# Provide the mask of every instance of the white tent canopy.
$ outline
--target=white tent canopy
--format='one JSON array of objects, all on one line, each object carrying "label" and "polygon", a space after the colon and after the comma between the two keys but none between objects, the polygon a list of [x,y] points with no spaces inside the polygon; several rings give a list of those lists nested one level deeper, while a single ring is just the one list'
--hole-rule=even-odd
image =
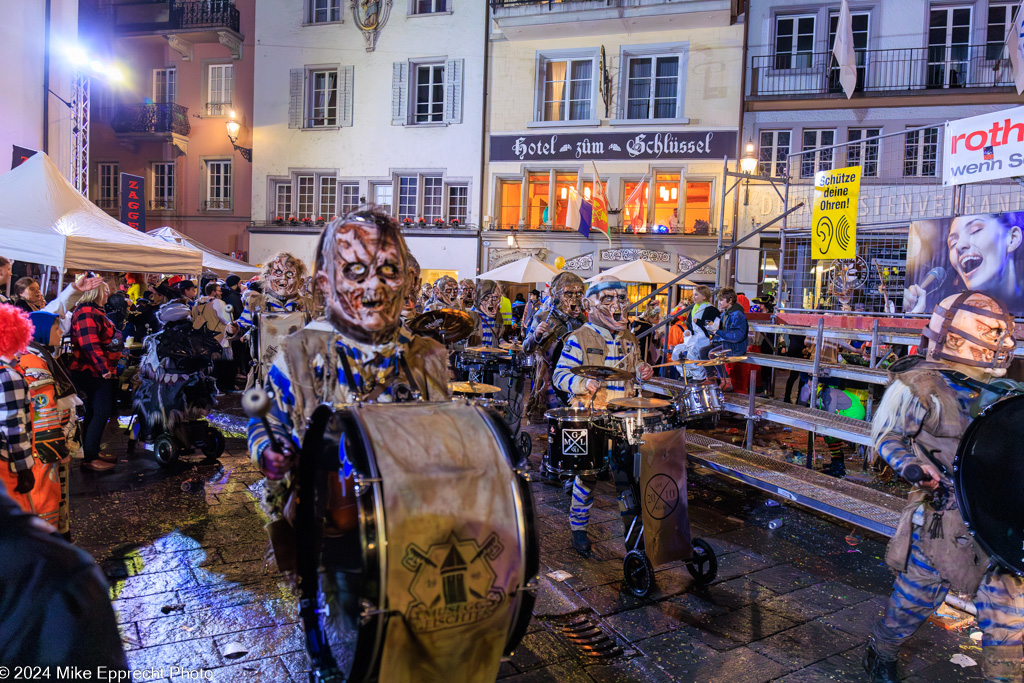
[{"label": "white tent canopy", "polygon": [[560,271],[531,256],[526,257],[499,267],[476,276],[477,280],[484,279],[522,284],[548,282]]},{"label": "white tent canopy", "polygon": [[203,272],[211,272],[222,278],[233,273],[245,280],[260,273],[261,269],[243,261],[228,257],[179,232],[168,226],[164,226],[148,232],[146,234],[171,243],[199,250],[203,256]]},{"label": "white tent canopy", "polygon": [[202,253],[193,248],[159,241],[129,227],[104,212],[84,197],[68,182],[45,153],[37,152],[20,166],[0,177],[0,255],[19,261],[77,270],[171,273],[200,273],[202,268]]},{"label": "white tent canopy", "polygon": [[[678,276],[671,272],[644,260],[639,259],[611,268],[585,281],[590,282],[604,276],[613,276],[624,282],[654,284],[666,284]],[[684,278],[676,284],[687,286],[697,286],[694,282]]]}]

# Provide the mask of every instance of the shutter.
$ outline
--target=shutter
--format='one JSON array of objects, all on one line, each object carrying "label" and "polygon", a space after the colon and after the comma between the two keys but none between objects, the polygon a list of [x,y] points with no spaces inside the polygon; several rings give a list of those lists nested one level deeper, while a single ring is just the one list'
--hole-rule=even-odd
[{"label": "shutter", "polygon": [[290,69],[290,76],[289,124],[289,128],[303,128],[303,122],[305,69]]},{"label": "shutter", "polygon": [[339,67],[338,76],[338,90],[339,126],[353,126],[353,95],[354,73],[354,66]]},{"label": "shutter", "polygon": [[446,61],[445,76],[445,122],[450,123],[462,123],[462,105],[463,59],[454,59]]},{"label": "shutter", "polygon": [[392,119],[392,125],[406,125],[408,122],[407,110],[408,98],[408,75],[409,67],[408,62],[394,62],[393,67]]}]

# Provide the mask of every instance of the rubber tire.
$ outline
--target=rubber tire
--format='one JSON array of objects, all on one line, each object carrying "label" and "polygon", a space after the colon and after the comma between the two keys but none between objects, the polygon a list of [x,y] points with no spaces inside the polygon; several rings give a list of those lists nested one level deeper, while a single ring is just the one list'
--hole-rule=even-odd
[{"label": "rubber tire", "polygon": [[179,450],[177,442],[170,434],[164,433],[157,437],[153,443],[153,454],[158,464],[162,467],[167,468],[172,466],[179,459]]},{"label": "rubber tire", "polygon": [[517,439],[517,444],[521,457],[525,459],[531,455],[533,443],[531,435],[525,431],[520,433],[519,437]]},{"label": "rubber tire", "polygon": [[692,542],[694,553],[695,561],[687,562],[686,567],[690,574],[694,578],[698,585],[706,585],[711,583],[715,578],[717,574],[718,564],[716,555],[710,545],[704,540],[696,537]]},{"label": "rubber tire", "polygon": [[624,585],[630,593],[638,597],[646,597],[654,585],[654,571],[650,560],[642,550],[634,550],[626,553],[623,562]]},{"label": "rubber tire", "polygon": [[219,458],[224,452],[225,448],[225,439],[222,433],[213,426],[207,428],[207,436],[201,451],[208,459],[215,460]]}]

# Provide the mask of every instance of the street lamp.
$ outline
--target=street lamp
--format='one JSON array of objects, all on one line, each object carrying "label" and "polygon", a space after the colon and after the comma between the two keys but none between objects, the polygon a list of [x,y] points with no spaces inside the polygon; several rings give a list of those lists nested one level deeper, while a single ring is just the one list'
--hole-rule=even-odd
[{"label": "street lamp", "polygon": [[242,147],[236,144],[238,139],[241,127],[239,122],[236,119],[236,112],[231,110],[226,124],[227,134],[230,141],[234,149],[238,151],[245,160],[251,163],[252,159],[252,148],[248,148]]},{"label": "street lamp", "polygon": [[751,175],[755,172],[758,162],[754,149],[754,145],[752,141],[748,141],[745,146],[745,150],[740,160],[740,166],[741,170],[744,174]]}]

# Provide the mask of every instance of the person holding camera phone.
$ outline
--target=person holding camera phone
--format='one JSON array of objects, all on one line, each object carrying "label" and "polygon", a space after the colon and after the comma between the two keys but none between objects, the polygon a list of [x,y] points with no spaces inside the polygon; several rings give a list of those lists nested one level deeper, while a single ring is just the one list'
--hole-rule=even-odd
[{"label": "person holding camera phone", "polygon": [[115,370],[122,351],[122,341],[113,324],[103,310],[109,295],[109,286],[105,283],[84,293],[74,310],[70,326],[72,357],[68,370],[79,394],[85,404],[83,431],[84,469],[100,472],[112,470],[117,456],[100,452],[104,429],[113,411],[117,379]]}]

